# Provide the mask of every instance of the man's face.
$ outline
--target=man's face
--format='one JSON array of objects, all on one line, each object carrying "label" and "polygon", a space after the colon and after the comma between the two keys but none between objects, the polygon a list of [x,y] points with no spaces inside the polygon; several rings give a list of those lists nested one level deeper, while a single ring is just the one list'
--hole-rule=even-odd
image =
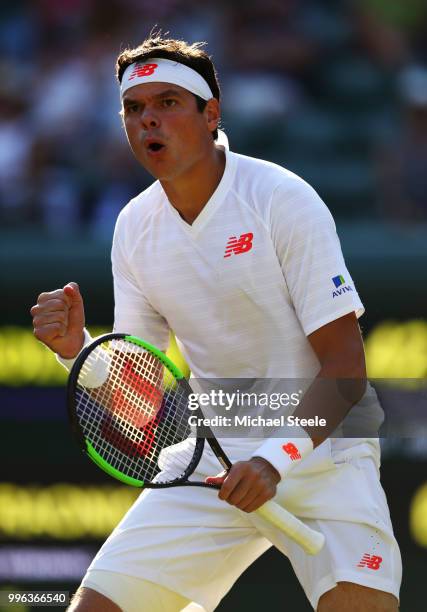
[{"label": "man's face", "polygon": [[195,96],[185,89],[169,83],[147,83],[137,85],[127,90],[123,97],[123,120],[129,143],[136,158],[147,171],[159,180],[170,181],[184,175],[211,150],[213,143],[211,131],[216,125],[215,113],[219,111],[217,100],[210,100],[203,113],[198,111]]}]

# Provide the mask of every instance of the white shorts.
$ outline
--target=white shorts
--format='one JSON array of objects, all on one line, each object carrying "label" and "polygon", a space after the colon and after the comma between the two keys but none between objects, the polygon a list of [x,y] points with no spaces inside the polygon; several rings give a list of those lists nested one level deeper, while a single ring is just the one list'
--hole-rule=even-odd
[{"label": "white shorts", "polygon": [[179,612],[204,612],[203,608],[180,595],[158,584],[146,580],[108,571],[92,569],[85,577],[82,586],[90,588],[107,597],[117,605],[125,612]]},{"label": "white shorts", "polygon": [[[217,492],[203,488],[150,489],[143,492],[96,555],[82,584],[90,586],[91,570],[115,571],[118,580],[123,575],[151,581],[201,605],[208,612],[214,609],[247,567],[273,544],[287,556],[312,606],[315,610],[320,596],[341,581],[348,581],[391,593],[398,598],[402,571],[399,549],[393,534],[385,495],[379,481],[378,461],[378,446],[376,442],[336,441],[327,441],[315,450],[319,461],[307,463],[309,469],[297,473],[280,483],[276,500],[310,526],[324,533],[327,542],[318,556],[308,556],[297,544],[253,513],[247,514],[218,499]],[[216,474],[222,470],[215,456],[207,448],[194,476],[195,481]],[[247,458],[241,446],[232,447],[231,441],[227,451],[232,461]],[[246,454],[250,456],[253,449],[248,448]],[[277,602],[277,609],[281,609],[281,602]]]}]

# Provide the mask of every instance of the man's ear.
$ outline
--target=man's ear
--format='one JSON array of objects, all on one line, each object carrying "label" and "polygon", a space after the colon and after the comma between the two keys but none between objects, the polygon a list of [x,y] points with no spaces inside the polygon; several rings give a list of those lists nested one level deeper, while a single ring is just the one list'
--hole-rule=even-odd
[{"label": "man's ear", "polygon": [[203,112],[206,118],[209,131],[213,132],[218,126],[220,122],[221,113],[220,112],[220,105],[219,101],[215,98],[211,98],[207,103]]}]

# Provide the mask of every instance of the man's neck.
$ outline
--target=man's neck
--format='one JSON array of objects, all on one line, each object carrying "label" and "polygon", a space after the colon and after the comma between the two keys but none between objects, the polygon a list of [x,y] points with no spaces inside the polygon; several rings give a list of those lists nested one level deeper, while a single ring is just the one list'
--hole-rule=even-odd
[{"label": "man's neck", "polygon": [[171,181],[160,181],[165,192],[170,202],[186,222],[191,225],[200,213],[211,197],[220,182],[224,172],[225,166],[225,154],[221,148],[213,147],[211,155],[202,159],[192,167],[186,175]]}]

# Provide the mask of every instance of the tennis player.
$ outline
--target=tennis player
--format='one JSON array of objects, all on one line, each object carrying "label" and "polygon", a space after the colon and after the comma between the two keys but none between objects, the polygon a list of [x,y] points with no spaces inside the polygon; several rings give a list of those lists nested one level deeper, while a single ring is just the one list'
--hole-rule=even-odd
[{"label": "tennis player", "polygon": [[[273,543],[288,557],[312,607],[320,612],[397,611],[402,562],[379,479],[380,448],[375,438],[330,438],[352,405],[358,417],[381,422],[382,414],[374,391],[366,382],[363,345],[357,321],[364,309],[345,264],[331,214],[313,189],[300,178],[278,165],[230,152],[218,129],[220,118],[220,91],[214,67],[201,45],[152,36],[139,47],[119,54],[117,66],[125,131],[135,157],[157,180],[128,204],[119,215],[113,240],[112,257],[115,297],[115,330],[137,335],[165,350],[172,329],[195,378],[314,379],[294,413],[298,418],[327,417],[327,427],[297,421],[292,438],[222,439],[221,443],[235,465],[227,475],[220,472],[216,457],[207,449],[195,476],[223,484],[218,494],[203,488],[144,491],[94,558],[71,605],[72,612],[139,612],[176,611],[197,606],[213,611],[243,571]],[[75,282],[41,295],[32,310],[35,336],[58,354],[67,368],[90,337],[85,329],[83,300]],[[252,513],[273,496],[290,511],[326,536],[326,544],[319,554],[310,558],[296,543]],[[320,391],[319,380],[355,379],[347,406],[341,405],[337,390]],[[286,592],[280,602],[268,602],[272,609],[286,609]],[[334,404],[334,409],[323,415],[326,406]]]}]

